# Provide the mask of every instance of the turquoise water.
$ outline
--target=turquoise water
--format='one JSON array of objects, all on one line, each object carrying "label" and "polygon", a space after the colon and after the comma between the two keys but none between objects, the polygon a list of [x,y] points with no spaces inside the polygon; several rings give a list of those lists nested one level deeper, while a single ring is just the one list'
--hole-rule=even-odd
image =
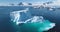
[{"label": "turquoise water", "polygon": [[[0,9],[0,32],[16,32],[17,30],[16,31],[17,28],[11,24],[10,17],[9,13],[13,11],[22,10],[26,8],[26,7],[14,6],[9,6],[11,7],[5,6],[1,6]],[[60,31],[60,9],[55,9],[55,11],[50,11],[46,8],[41,9],[35,9],[31,7],[29,7],[31,12],[33,16],[36,15],[41,16],[41,15],[46,19],[47,19],[51,22],[52,22],[56,23],[56,27],[48,31],[49,32],[53,32],[58,31],[56,32]],[[35,11],[34,13],[32,12]],[[38,10],[38,12],[36,11]],[[36,12],[37,12],[37,13],[36,14]]]},{"label": "turquoise water", "polygon": [[[17,27],[17,31],[20,32],[39,32],[48,31],[44,28],[52,27],[49,25],[53,22],[51,22],[47,20],[46,20],[44,21],[42,22],[44,23],[36,23],[38,22],[32,23],[25,23],[21,25],[18,25],[18,26],[15,24],[14,23],[15,27]],[[47,29],[49,30],[51,28]]]}]

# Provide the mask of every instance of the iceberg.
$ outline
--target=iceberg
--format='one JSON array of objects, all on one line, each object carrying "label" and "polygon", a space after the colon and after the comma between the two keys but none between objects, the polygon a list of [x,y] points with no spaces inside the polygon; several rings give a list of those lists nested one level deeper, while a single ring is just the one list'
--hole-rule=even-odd
[{"label": "iceberg", "polygon": [[[45,20],[43,16],[32,16],[31,13],[30,13],[28,8],[24,9],[26,10],[14,11],[10,13],[11,21],[14,21],[12,22],[16,23],[17,26],[19,26],[19,28],[18,32],[40,32],[47,31],[55,26],[55,23],[50,22],[49,20]],[[23,25],[20,25],[21,24]]]}]

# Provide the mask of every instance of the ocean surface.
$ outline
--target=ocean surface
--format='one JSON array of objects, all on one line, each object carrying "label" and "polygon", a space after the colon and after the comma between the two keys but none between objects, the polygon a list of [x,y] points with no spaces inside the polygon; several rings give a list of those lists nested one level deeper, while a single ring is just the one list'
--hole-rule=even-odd
[{"label": "ocean surface", "polygon": [[29,6],[0,6],[0,32],[16,32],[17,30],[17,29],[13,24],[12,22],[11,24],[10,17],[10,12],[16,11],[23,10],[27,8],[29,8],[30,13],[31,11],[32,16],[38,15],[36,16],[42,16],[46,19],[47,19],[52,22],[57,24],[56,25],[56,26],[48,31],[43,31],[46,32],[60,32],[60,8],[55,8],[51,11],[47,8],[36,8]]}]

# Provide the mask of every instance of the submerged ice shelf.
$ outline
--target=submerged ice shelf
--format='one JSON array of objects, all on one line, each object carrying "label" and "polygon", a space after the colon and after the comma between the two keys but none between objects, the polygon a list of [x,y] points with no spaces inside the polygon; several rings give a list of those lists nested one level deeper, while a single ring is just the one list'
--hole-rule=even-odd
[{"label": "submerged ice shelf", "polygon": [[[32,16],[31,13],[30,13],[28,8],[24,9],[26,10],[16,11],[14,11],[10,13],[11,18],[11,22],[12,20],[15,24],[16,22],[16,25],[18,25],[22,23],[25,23],[21,26],[20,27],[20,31],[22,32],[26,32],[24,31],[29,32],[38,32],[36,31],[41,32],[46,31],[54,27],[55,25],[56,24],[49,21],[50,20],[45,20],[43,16]],[[32,31],[32,29],[33,29],[33,30]]]}]

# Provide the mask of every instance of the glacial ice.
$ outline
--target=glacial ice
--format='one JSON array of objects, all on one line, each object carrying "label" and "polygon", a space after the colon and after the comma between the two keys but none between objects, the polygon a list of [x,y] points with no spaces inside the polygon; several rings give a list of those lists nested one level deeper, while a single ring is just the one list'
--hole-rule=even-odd
[{"label": "glacial ice", "polygon": [[[22,29],[21,31],[25,31],[26,30],[27,31],[27,28],[29,32],[31,31],[32,32],[31,28],[32,29],[32,27],[35,27],[35,28],[33,28],[33,32],[36,27],[36,31],[39,31],[40,32],[42,31],[43,32],[43,31],[46,31],[52,28],[55,26],[55,23],[53,23],[48,20],[45,20],[43,16],[32,16],[31,13],[29,12],[29,9],[27,8],[25,10],[20,10],[20,11],[14,11],[10,13],[10,16],[11,16],[11,21],[12,21],[17,24],[16,25],[22,24],[21,23],[24,23],[23,26],[22,25],[20,29]],[[31,27],[31,26],[33,26]]]}]

